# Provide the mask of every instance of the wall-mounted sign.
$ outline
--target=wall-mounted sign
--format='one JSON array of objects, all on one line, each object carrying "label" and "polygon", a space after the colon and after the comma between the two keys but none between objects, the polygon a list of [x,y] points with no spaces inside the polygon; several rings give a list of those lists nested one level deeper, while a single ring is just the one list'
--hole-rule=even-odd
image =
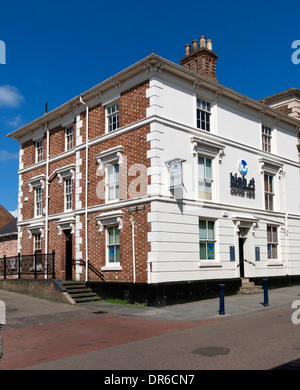
[{"label": "wall-mounted sign", "polygon": [[166,165],[169,171],[170,177],[170,190],[174,197],[179,200],[182,199],[183,195],[183,180],[182,167],[182,163],[187,161],[179,158],[175,158],[166,162]]},{"label": "wall-mounted sign", "polygon": [[183,182],[182,171],[182,164],[185,160],[179,158],[175,158],[166,162],[166,167],[167,165],[170,175],[170,187],[171,189],[175,187],[182,186]]},{"label": "wall-mounted sign", "polygon": [[248,181],[245,177],[248,171],[248,165],[246,161],[242,159],[239,163],[239,170],[242,175],[243,176],[239,178],[237,174],[230,173],[230,183],[231,195],[233,195],[250,198],[254,199],[255,197],[255,179],[253,178],[249,180]]},{"label": "wall-mounted sign", "polygon": [[241,160],[239,164],[239,170],[242,175],[246,175],[248,171],[248,165],[245,160]]}]

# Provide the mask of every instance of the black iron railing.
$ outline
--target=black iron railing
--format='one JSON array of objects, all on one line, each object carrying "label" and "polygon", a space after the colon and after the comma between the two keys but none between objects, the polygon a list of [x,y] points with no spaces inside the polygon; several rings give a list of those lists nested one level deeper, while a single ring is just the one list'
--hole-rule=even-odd
[{"label": "black iron railing", "polygon": [[21,255],[20,252],[17,256],[7,257],[0,258],[0,278],[6,279],[7,277],[14,278],[20,278],[24,277],[31,278],[36,278],[43,277],[49,279],[55,279],[55,251],[50,252],[52,253],[47,254],[43,254],[36,252],[32,255]]},{"label": "black iron railing", "polygon": [[[104,281],[104,277],[102,273],[96,268],[92,265],[90,261],[88,263],[88,269],[90,270],[98,277],[103,281]],[[74,267],[77,263],[77,265],[86,266],[86,264],[84,260],[74,260],[73,258],[72,262]]]}]

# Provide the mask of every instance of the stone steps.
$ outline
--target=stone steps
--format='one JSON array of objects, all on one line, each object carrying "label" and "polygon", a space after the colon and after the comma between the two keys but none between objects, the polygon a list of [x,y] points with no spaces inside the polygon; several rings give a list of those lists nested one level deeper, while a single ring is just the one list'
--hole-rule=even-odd
[{"label": "stone steps", "polygon": [[255,294],[262,293],[263,291],[262,286],[256,285],[255,286],[254,282],[250,282],[248,278],[242,278],[241,281],[242,281],[241,286],[238,292],[238,294]]},{"label": "stone steps", "polygon": [[78,303],[94,301],[100,300],[96,293],[93,292],[90,288],[86,287],[85,283],[84,282],[72,281],[63,281],[62,283],[65,288],[66,288],[67,292],[72,298],[76,303]]}]

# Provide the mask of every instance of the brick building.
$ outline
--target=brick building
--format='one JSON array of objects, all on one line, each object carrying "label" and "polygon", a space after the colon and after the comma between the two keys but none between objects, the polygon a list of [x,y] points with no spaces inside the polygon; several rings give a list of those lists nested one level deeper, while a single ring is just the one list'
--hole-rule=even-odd
[{"label": "brick building", "polygon": [[300,220],[298,195],[300,191],[298,149],[299,121],[285,112],[272,108],[270,102],[256,101],[219,84],[216,75],[217,55],[213,52],[211,41],[202,37],[188,46],[179,66],[153,53],[147,57],[9,135],[20,143],[18,239],[18,250],[23,254],[56,251],[56,274],[58,278],[91,281],[105,295],[112,291],[134,288],[136,293],[158,304],[170,302],[171,296],[202,296],[222,280],[235,288],[244,277],[256,280],[263,277],[283,278],[300,275]]},{"label": "brick building", "polygon": [[14,218],[12,220],[0,229],[0,260],[4,255],[8,257],[12,257],[17,255],[17,243],[18,239],[17,220],[18,219]]}]

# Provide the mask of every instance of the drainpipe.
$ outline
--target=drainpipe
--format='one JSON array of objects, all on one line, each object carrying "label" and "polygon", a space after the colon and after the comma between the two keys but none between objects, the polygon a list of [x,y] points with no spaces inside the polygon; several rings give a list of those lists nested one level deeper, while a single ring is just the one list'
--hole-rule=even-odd
[{"label": "drainpipe", "polygon": [[132,229],[132,248],[133,266],[133,283],[136,283],[136,278],[135,255],[135,222],[132,217],[130,220]]},{"label": "drainpipe", "polygon": [[86,269],[85,279],[86,283],[88,280],[88,269],[89,265],[88,250],[88,183],[89,185],[88,176],[88,159],[89,137],[89,108],[87,104],[83,101],[81,95],[80,98],[80,102],[86,106],[86,160],[85,181],[85,259],[86,257],[85,264],[85,271]]},{"label": "drainpipe", "polygon": [[286,270],[287,276],[289,275],[290,271],[289,257],[288,238],[288,215],[287,210],[286,191],[286,172],[282,170],[283,189],[284,208],[285,218],[285,242],[286,262]]},{"label": "drainpipe", "polygon": [[[45,217],[45,254],[47,255],[49,251],[48,243],[49,231],[49,225],[48,227],[49,221],[49,168],[50,148],[50,140],[48,124],[46,121],[45,126],[45,128],[47,132],[47,138],[46,159],[46,199],[45,210],[46,208]],[[45,278],[47,278],[47,275],[45,275]]]}]

